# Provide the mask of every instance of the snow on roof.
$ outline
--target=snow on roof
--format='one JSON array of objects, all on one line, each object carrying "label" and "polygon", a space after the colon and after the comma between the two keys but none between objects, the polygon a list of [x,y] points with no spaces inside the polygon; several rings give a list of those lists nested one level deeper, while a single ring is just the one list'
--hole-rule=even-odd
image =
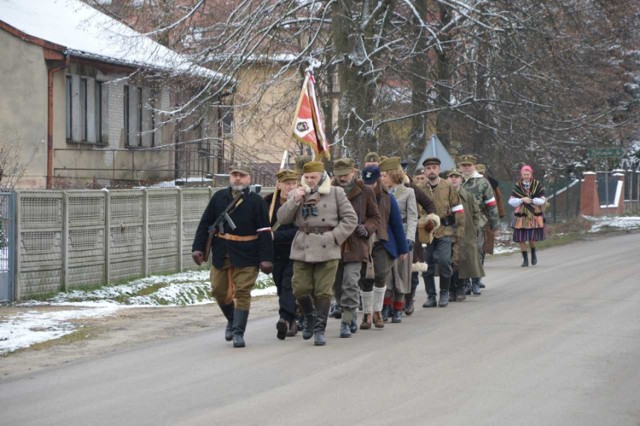
[{"label": "snow on roof", "polygon": [[146,68],[223,79],[228,79],[223,74],[195,65],[185,57],[167,48],[132,29],[123,23],[77,0],[0,0],[0,20],[28,35],[63,47],[68,55],[138,68]]}]

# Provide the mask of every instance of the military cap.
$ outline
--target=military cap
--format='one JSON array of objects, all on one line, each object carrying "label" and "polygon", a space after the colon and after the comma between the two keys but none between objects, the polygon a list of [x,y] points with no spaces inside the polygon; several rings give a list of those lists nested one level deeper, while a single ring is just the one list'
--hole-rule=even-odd
[{"label": "military cap", "polygon": [[363,169],[362,173],[362,177],[365,184],[369,184],[369,185],[377,181],[380,177],[380,171],[379,167],[375,166],[367,166]]},{"label": "military cap", "polygon": [[303,167],[303,173],[319,172],[323,172],[324,170],[324,164],[320,161],[311,161],[306,163],[305,163]]},{"label": "military cap", "polygon": [[439,158],[435,157],[428,157],[423,161],[422,165],[425,166],[430,164],[434,164],[441,165],[441,161]]},{"label": "military cap", "polygon": [[238,162],[233,164],[232,165],[229,169],[229,173],[239,173],[245,175],[249,175],[251,174],[250,169],[247,164],[246,164]]},{"label": "military cap", "polygon": [[289,170],[280,170],[280,171],[276,173],[277,181],[279,182],[283,182],[289,180],[298,180],[299,176],[298,175],[295,171]]},{"label": "military cap", "polygon": [[417,168],[415,172],[415,175],[419,175],[424,173],[424,168],[421,166]]},{"label": "military cap", "polygon": [[477,164],[477,160],[475,156],[471,155],[462,155],[459,160],[459,164],[470,164],[475,165]]},{"label": "military cap", "polygon": [[298,157],[296,158],[295,163],[295,169],[298,174],[301,175],[303,174],[303,169],[304,165],[312,160],[311,156],[307,155],[303,155],[305,156]]},{"label": "military cap", "polygon": [[479,173],[484,174],[486,171],[486,166],[483,164],[477,164],[476,167],[476,169]]},{"label": "military cap", "polygon": [[377,152],[370,152],[365,155],[364,160],[365,163],[370,162],[372,162],[379,163],[381,159],[380,158]]},{"label": "military cap", "polygon": [[380,156],[379,158],[379,162],[381,162],[387,159],[389,157],[385,156]]},{"label": "military cap", "polygon": [[380,171],[389,171],[398,170],[401,168],[400,163],[400,157],[390,157],[383,160],[379,163],[379,167]]},{"label": "military cap", "polygon": [[455,176],[453,175],[460,176],[461,178],[462,174],[459,169],[455,168],[448,170],[445,177]]},{"label": "military cap", "polygon": [[335,176],[339,176],[346,175],[353,171],[355,166],[355,162],[348,158],[342,158],[334,161],[333,171]]}]

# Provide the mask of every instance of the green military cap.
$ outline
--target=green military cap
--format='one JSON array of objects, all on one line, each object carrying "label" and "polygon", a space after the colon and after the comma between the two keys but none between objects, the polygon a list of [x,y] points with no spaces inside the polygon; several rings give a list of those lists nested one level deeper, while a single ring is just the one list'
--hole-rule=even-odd
[{"label": "green military cap", "polygon": [[377,152],[370,152],[366,154],[364,160],[365,163],[372,162],[379,163],[381,159]]},{"label": "green military cap", "polygon": [[441,165],[441,160],[437,157],[428,157],[422,162],[423,167],[425,167],[430,164],[434,164]]},{"label": "green military cap", "polygon": [[380,171],[388,171],[399,170],[401,169],[400,158],[401,157],[390,157],[383,160],[379,163],[379,167]]},{"label": "green military cap", "polygon": [[459,169],[455,168],[454,168],[447,171],[446,176],[447,178],[451,176],[457,176],[462,177],[462,174]]},{"label": "green military cap", "polygon": [[476,169],[479,173],[484,174],[486,171],[486,166],[483,164],[477,164],[476,167]]},{"label": "green military cap", "polygon": [[249,165],[244,163],[239,162],[232,164],[232,165],[229,169],[229,173],[239,173],[245,175],[249,175],[251,174]]},{"label": "green military cap", "polygon": [[303,172],[305,173],[318,172],[323,172],[324,170],[324,164],[320,161],[312,161],[305,163],[303,167]]},{"label": "green military cap", "polygon": [[276,173],[277,181],[279,182],[283,182],[289,180],[298,180],[299,176],[295,171],[289,170],[280,170],[280,171]]},{"label": "green military cap", "polygon": [[353,171],[355,166],[355,162],[348,158],[342,158],[334,161],[333,171],[335,176],[339,176],[346,175]]},{"label": "green military cap", "polygon": [[462,155],[459,160],[459,164],[469,164],[476,165],[477,163],[477,159],[475,156],[471,155]]}]

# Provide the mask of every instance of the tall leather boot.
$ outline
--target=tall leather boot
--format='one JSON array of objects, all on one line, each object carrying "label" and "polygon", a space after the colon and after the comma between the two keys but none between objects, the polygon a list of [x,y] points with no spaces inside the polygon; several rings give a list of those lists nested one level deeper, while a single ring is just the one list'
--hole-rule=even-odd
[{"label": "tall leather boot", "polygon": [[446,307],[449,302],[449,289],[451,281],[451,277],[446,277],[440,276],[440,297],[438,303],[438,307]]},{"label": "tall leather boot", "polygon": [[437,305],[436,298],[435,279],[434,275],[425,274],[423,277],[425,284],[427,295],[427,301],[423,305],[424,308],[436,307]]},{"label": "tall leather boot", "polygon": [[325,331],[330,307],[331,299],[329,298],[322,299],[315,299],[316,315],[316,319],[314,329],[314,346],[323,346],[326,344]]},{"label": "tall leather boot", "polygon": [[527,267],[529,266],[528,255],[527,251],[522,251],[523,263],[522,261],[521,267]]},{"label": "tall leather boot", "polygon": [[537,263],[536,248],[532,247],[531,250],[531,264],[535,266]]},{"label": "tall leather boot", "polygon": [[456,284],[456,300],[459,302],[466,300],[465,281],[464,279],[457,279]]},{"label": "tall leather boot", "polygon": [[224,305],[219,304],[219,306],[224,315],[228,319],[227,325],[225,329],[225,340],[230,342],[233,338],[233,326],[234,310],[235,306],[233,301],[230,304]]},{"label": "tall leather boot", "polygon": [[305,320],[303,329],[302,334],[304,340],[309,340],[312,336],[313,338],[315,322],[314,305],[311,296],[304,297],[306,298],[297,299],[298,303],[303,311]]},{"label": "tall leather boot", "polygon": [[245,347],[244,335],[246,328],[249,312],[248,310],[235,309],[233,319],[233,347]]},{"label": "tall leather boot", "polygon": [[458,274],[455,270],[450,280],[449,293],[449,301],[451,302],[455,302],[457,301],[457,297],[458,291],[456,284],[458,279],[457,280]]}]

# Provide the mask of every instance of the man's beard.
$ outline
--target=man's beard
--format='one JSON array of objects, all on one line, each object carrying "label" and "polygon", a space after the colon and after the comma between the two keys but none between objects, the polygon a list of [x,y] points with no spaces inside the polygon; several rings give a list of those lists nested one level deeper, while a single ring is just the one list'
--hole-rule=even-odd
[{"label": "man's beard", "polygon": [[235,191],[242,191],[246,189],[248,187],[245,185],[231,185],[232,190]]},{"label": "man's beard", "polygon": [[437,179],[438,177],[438,175],[434,173],[432,174],[430,174],[427,176],[430,181],[433,181]]}]

